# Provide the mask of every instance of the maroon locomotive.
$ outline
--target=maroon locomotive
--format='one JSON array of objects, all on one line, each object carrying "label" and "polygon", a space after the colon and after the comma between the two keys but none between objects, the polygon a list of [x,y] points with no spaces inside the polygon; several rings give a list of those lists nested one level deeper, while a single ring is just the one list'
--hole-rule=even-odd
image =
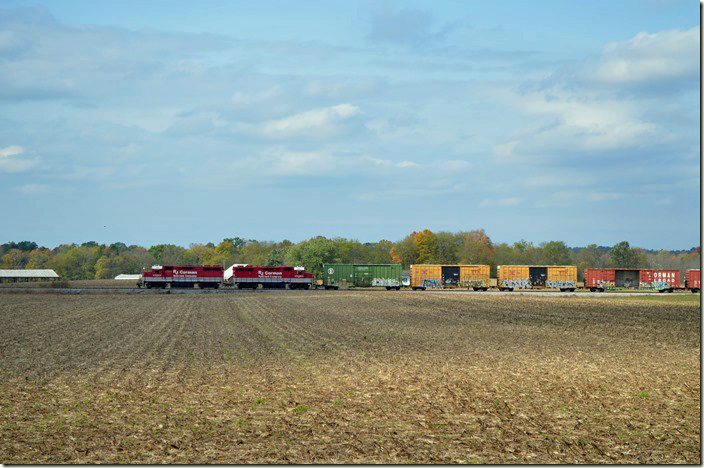
[{"label": "maroon locomotive", "polygon": [[223,267],[216,265],[194,266],[176,266],[167,265],[163,266],[153,266],[151,271],[142,273],[142,277],[138,283],[138,287],[155,288],[164,288],[168,287],[172,288],[181,287],[191,288],[195,287],[204,288],[212,288],[217,289],[223,283]]},{"label": "maroon locomotive", "polygon": [[315,284],[314,274],[305,272],[304,267],[280,266],[234,266],[229,269],[224,279],[226,283],[244,290],[245,288],[257,289],[261,284],[263,288],[284,288],[287,286],[291,289],[310,289],[311,285]]}]

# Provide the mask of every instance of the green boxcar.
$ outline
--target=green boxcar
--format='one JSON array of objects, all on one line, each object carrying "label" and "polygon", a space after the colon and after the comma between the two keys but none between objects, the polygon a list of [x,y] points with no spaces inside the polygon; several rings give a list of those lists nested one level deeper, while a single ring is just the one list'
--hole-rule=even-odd
[{"label": "green boxcar", "polygon": [[371,265],[355,264],[323,264],[323,276],[325,289],[333,289],[357,287],[386,287],[387,290],[394,289],[399,290],[401,286],[402,268],[400,264],[375,264]]}]

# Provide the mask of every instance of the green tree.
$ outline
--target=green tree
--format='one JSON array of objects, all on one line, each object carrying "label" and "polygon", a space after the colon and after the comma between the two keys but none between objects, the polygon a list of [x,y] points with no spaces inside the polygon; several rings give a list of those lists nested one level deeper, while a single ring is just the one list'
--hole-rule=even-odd
[{"label": "green tree", "polygon": [[156,262],[162,265],[188,265],[197,263],[197,259],[192,253],[187,251],[185,248],[171,244],[158,244],[149,248],[149,252],[154,258]]},{"label": "green tree", "polygon": [[336,252],[334,242],[322,236],[320,236],[301,242],[289,248],[286,257],[286,263],[290,265],[303,265],[307,271],[314,274],[317,278],[321,278],[322,274],[322,267],[324,263],[334,263],[339,262]]},{"label": "green tree", "polygon": [[264,263],[268,266],[284,266],[286,252],[284,249],[274,248],[269,253],[267,256],[266,263]]},{"label": "green tree", "polygon": [[451,265],[458,264],[460,257],[460,249],[462,245],[462,236],[445,231],[440,232],[435,233],[435,261],[440,264]]},{"label": "green tree", "polygon": [[540,251],[533,246],[532,242],[528,242],[522,239],[521,240],[513,244],[514,258],[514,264],[523,265],[540,264]]},{"label": "green tree", "polygon": [[496,251],[490,239],[482,229],[464,233],[462,241],[462,246],[461,250],[460,261],[465,264],[488,264],[494,269],[496,262]]},{"label": "green tree", "polygon": [[270,252],[276,246],[270,242],[260,242],[253,240],[249,240],[245,246],[241,249],[239,257],[241,263],[258,266],[265,265]]},{"label": "green tree", "polygon": [[542,258],[540,263],[544,265],[572,265],[574,262],[571,257],[571,253],[566,244],[562,241],[551,241],[542,243],[540,246],[542,250]]},{"label": "green tree", "polygon": [[609,252],[609,263],[611,267],[622,268],[636,267],[637,262],[636,253],[630,246],[629,241],[622,241],[612,247],[612,248]]},{"label": "green tree", "polygon": [[370,256],[369,261],[373,264],[384,264],[395,263],[391,253],[394,248],[394,244],[388,240],[381,240],[370,246]]}]

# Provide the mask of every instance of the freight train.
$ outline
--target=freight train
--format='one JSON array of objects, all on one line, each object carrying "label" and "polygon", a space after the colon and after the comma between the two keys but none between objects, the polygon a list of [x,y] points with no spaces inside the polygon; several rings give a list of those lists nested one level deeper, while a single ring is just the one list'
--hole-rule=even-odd
[{"label": "freight train", "polygon": [[257,267],[246,265],[234,265],[226,270],[217,265],[207,265],[203,266],[153,266],[151,271],[143,273],[137,285],[138,287],[153,288],[204,288],[235,287],[242,289],[257,289],[260,285],[264,288],[277,288],[308,289],[315,284],[313,274],[305,272],[303,267],[277,266],[267,266]]},{"label": "freight train", "polygon": [[[300,266],[255,266],[236,264],[226,270],[216,265],[194,266],[154,266],[151,271],[142,274],[138,287],[153,288],[206,288],[233,287],[241,289],[274,288],[307,289],[318,286],[313,275]],[[700,291],[700,269],[694,269],[685,271],[685,286],[681,287],[679,270],[660,269],[606,268],[585,268],[583,288],[593,292],[598,291],[626,289],[672,292],[679,289],[687,289],[695,293]],[[497,269],[496,287],[501,291],[512,291],[516,289],[558,289],[562,291],[576,291],[577,287],[577,266],[499,265]],[[410,287],[414,290],[463,288],[486,291],[492,286],[489,265],[424,265],[411,265]],[[324,264],[322,285],[327,289],[363,287],[383,287],[400,291],[402,284],[401,264],[372,265],[360,264]]]}]

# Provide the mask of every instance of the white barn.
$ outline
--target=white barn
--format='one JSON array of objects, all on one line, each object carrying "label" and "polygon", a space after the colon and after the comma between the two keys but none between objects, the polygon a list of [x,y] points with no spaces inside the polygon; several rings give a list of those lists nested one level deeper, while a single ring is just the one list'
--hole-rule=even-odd
[{"label": "white barn", "polygon": [[59,275],[52,269],[26,269],[22,270],[10,269],[0,269],[0,283],[10,283],[36,281],[54,281],[59,279]]},{"label": "white barn", "polygon": [[141,274],[119,274],[113,279],[118,280],[140,280],[142,276]]}]

